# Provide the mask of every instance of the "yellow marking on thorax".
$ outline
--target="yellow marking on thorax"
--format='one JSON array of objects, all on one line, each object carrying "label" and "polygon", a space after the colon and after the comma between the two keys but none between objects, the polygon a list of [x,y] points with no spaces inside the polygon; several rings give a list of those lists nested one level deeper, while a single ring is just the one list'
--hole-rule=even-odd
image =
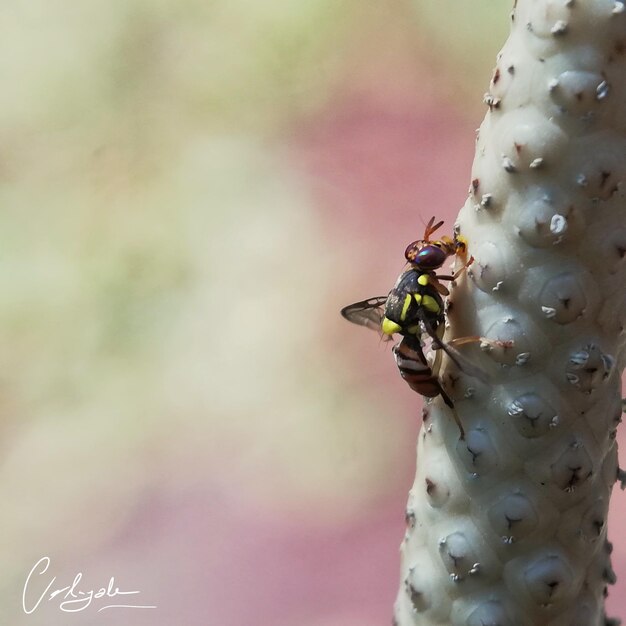
[{"label": "yellow marking on thorax", "polygon": [[410,294],[407,294],[404,301],[403,306],[400,317],[400,320],[404,322],[412,299]]},{"label": "yellow marking on thorax", "polygon": [[386,335],[391,335],[395,333],[400,331],[401,329],[400,325],[390,320],[386,317],[384,317],[382,322],[381,327],[382,332]]},{"label": "yellow marking on thorax", "polygon": [[422,286],[427,286],[430,280],[430,276],[427,274],[423,274],[418,277],[417,282]]},{"label": "yellow marking on thorax", "polygon": [[438,303],[435,299],[428,295],[424,295],[422,298],[422,305],[428,310],[434,313],[440,312],[440,307]]},{"label": "yellow marking on thorax", "polygon": [[413,296],[417,304],[421,304],[422,300],[422,296],[423,295],[415,293],[417,294],[413,294]]}]

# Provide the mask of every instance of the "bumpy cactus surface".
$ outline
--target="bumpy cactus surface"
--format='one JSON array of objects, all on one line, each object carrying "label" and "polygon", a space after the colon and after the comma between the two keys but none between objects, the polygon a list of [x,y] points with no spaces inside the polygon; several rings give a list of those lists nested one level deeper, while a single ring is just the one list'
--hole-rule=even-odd
[{"label": "bumpy cactus surface", "polygon": [[619,472],[615,436],[621,416],[621,373],[623,369],[626,307],[626,7],[621,0],[519,0],[511,13],[512,31],[498,58],[485,101],[489,109],[479,131],[469,197],[458,218],[457,229],[466,238],[476,262],[452,290],[449,300],[447,339],[474,335],[514,342],[513,347],[467,346],[459,348],[490,376],[490,385],[470,377],[448,363],[440,374],[467,432],[463,441],[448,409],[439,398],[426,405],[418,446],[418,468],[407,506],[407,531],[402,546],[402,579],[395,609],[397,626],[444,624],[474,626],[601,626],[614,622],[605,618],[604,603],[608,585],[614,582],[607,532],[608,499]]}]

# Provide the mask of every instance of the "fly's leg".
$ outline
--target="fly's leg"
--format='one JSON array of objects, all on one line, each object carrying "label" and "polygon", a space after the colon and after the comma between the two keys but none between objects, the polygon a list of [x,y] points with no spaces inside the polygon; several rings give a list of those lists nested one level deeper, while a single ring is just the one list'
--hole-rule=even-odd
[{"label": "fly's leg", "polygon": [[465,441],[465,432],[459,417],[456,411],[453,403],[451,399],[445,391],[440,382],[439,384],[440,394],[445,403],[450,409],[453,415],[453,417],[459,429],[460,433],[460,439]]},{"label": "fly's leg", "polygon": [[[425,330],[432,339],[432,350],[440,349],[444,351],[460,370],[467,374],[488,383],[488,378],[481,369],[475,366],[464,357],[461,354],[458,350],[442,340],[437,333],[432,327],[431,323],[427,317],[423,307],[417,308],[417,314]],[[441,329],[441,324],[438,328]]]},{"label": "fly's leg", "polygon": [[463,265],[461,268],[456,271],[451,275],[437,275],[437,279],[442,280],[446,280],[453,281],[457,279],[474,261],[474,257],[472,255]]},{"label": "fly's leg", "polygon": [[447,345],[458,346],[473,343],[479,343],[483,346],[489,346],[495,348],[501,348],[505,349],[510,348],[514,345],[514,341],[509,341],[495,340],[480,336],[467,336],[465,337],[457,338],[446,341]]}]

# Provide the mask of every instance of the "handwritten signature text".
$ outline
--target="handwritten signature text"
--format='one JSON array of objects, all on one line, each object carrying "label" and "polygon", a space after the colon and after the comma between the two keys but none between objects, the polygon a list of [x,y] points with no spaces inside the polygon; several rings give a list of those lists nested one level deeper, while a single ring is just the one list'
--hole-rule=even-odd
[{"label": "handwritten signature text", "polygon": [[[27,614],[33,614],[43,602],[59,602],[58,608],[65,612],[77,612],[85,610],[96,600],[104,599],[105,604],[97,608],[98,612],[114,608],[155,609],[157,606],[122,603],[122,596],[138,595],[141,591],[123,591],[115,585],[114,577],[110,578],[107,586],[97,589],[83,590],[78,588],[82,578],[82,572],[77,573],[71,584],[61,587],[55,586],[56,576],[50,577],[45,575],[49,568],[51,561],[49,557],[43,556],[31,569],[26,579],[23,590],[22,599],[23,610]],[[109,603],[110,599],[120,597],[116,602]]]}]

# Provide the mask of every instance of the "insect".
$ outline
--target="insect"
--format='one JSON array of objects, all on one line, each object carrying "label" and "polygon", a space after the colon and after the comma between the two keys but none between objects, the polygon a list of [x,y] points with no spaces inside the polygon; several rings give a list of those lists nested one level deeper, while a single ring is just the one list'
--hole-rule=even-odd
[{"label": "insect", "polygon": [[[411,242],[404,253],[409,267],[400,275],[388,296],[375,297],[344,307],[341,311],[342,316],[351,322],[378,331],[385,341],[390,341],[395,333],[402,335],[402,341],[393,347],[393,353],[401,375],[413,390],[428,398],[440,396],[451,409],[463,440],[464,430],[453,404],[437,375],[442,350],[463,371],[472,376],[484,379],[484,374],[465,359],[451,344],[442,340],[445,318],[443,298],[450,292],[440,281],[454,281],[473,261],[472,256],[453,275],[438,275],[436,272],[450,256],[466,257],[466,245],[464,239],[455,235],[453,239],[445,237],[435,241],[430,240],[433,233],[444,224],[442,220],[436,223],[433,216],[426,227],[423,239]],[[429,335],[437,352],[434,364],[430,365],[424,353],[422,338],[424,334]],[[454,341],[458,344],[480,341],[480,337],[466,337]]]}]

